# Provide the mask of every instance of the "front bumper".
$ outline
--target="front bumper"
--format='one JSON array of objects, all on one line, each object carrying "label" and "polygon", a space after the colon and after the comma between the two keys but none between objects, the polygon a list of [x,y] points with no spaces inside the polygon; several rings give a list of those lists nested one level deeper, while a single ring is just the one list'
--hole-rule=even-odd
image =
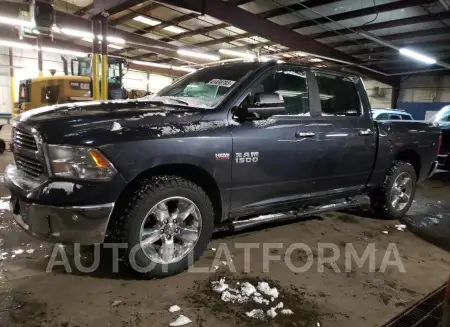
[{"label": "front bumper", "polygon": [[104,242],[109,220],[113,210],[115,201],[123,188],[124,182],[122,177],[118,176],[113,180],[107,183],[96,183],[78,184],[80,183],[50,181],[45,179],[39,180],[33,180],[22,174],[14,164],[10,164],[5,171],[4,176],[5,182],[11,193],[11,210],[16,221],[27,233],[34,237],[51,242],[72,243],[79,243],[85,245]]},{"label": "front bumper", "polygon": [[15,220],[21,228],[34,237],[51,242],[72,243],[79,243],[85,245],[90,245],[96,243],[103,243],[105,238],[107,228],[110,216],[113,210],[114,204],[110,203],[94,206],[84,206],[58,207],[29,203],[20,199],[13,194],[10,203],[12,213]]}]

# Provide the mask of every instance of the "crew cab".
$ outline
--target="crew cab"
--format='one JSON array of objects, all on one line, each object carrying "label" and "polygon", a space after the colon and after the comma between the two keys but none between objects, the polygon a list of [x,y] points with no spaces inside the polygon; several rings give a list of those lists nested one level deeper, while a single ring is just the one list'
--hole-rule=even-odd
[{"label": "crew cab", "polygon": [[359,205],[362,195],[368,195],[377,215],[390,219],[402,217],[411,205],[417,185],[435,171],[440,130],[430,124],[413,121],[374,121],[361,77],[346,73],[297,65],[268,62],[230,64],[202,69],[183,77],[154,96],[140,100],[89,102],[50,106],[25,112],[15,120],[12,145],[15,161],[5,169],[5,180],[11,192],[11,207],[17,223],[32,236],[56,242],[89,244],[115,241],[128,244],[127,260],[139,267],[152,267],[144,272],[147,276],[165,276],[181,272],[204,252],[214,228],[228,226],[236,230],[272,221],[294,219],[301,216]]}]

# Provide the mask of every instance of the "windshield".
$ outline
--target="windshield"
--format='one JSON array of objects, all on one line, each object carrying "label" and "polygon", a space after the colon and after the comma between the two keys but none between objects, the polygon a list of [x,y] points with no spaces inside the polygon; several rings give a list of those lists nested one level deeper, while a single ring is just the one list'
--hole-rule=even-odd
[{"label": "windshield", "polygon": [[449,122],[450,120],[450,105],[443,107],[439,112],[430,119],[431,122],[438,123]]},{"label": "windshield", "polygon": [[172,101],[182,105],[204,108],[212,108],[218,105],[234,88],[236,84],[252,71],[253,66],[241,64],[243,65],[226,65],[208,68],[199,71],[189,75],[184,78],[160,91],[153,99],[163,101]]},{"label": "windshield", "polygon": [[120,84],[121,82],[121,76],[120,67],[120,63],[110,63],[108,69],[108,82],[114,84]]}]

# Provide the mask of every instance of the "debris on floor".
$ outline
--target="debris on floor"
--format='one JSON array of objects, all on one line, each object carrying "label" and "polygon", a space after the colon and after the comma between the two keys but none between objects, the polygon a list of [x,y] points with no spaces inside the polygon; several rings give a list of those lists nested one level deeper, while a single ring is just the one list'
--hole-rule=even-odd
[{"label": "debris on floor", "polygon": [[264,314],[263,310],[259,309],[254,309],[246,313],[246,316],[252,318],[259,319],[263,320],[265,318],[265,314]]},{"label": "debris on floor", "polygon": [[[229,284],[225,282],[225,278],[222,278],[218,281],[211,281],[211,289],[215,292],[221,294],[221,300],[225,302],[236,303],[240,304],[252,302],[268,306],[268,305],[281,295],[276,287],[270,287],[269,283],[260,281],[256,287],[254,285],[247,281],[241,283],[237,282],[235,287],[233,287]],[[259,319],[263,319],[266,317],[275,318],[278,314],[277,310],[283,309],[284,305],[282,301],[275,306],[267,309],[266,313],[261,309],[254,309],[245,313],[249,317]],[[285,309],[280,311],[283,314],[293,314],[293,310]]]},{"label": "debris on floor", "polygon": [[407,226],[403,224],[397,224],[399,225],[395,225],[395,228],[400,231],[404,231],[404,228],[405,230]]},{"label": "debris on floor", "polygon": [[116,122],[114,122],[111,127],[111,131],[118,131],[122,130],[122,127],[120,123]]},{"label": "debris on floor", "polygon": [[384,230],[381,232],[384,234],[388,234],[388,231]]},{"label": "debris on floor", "polygon": [[35,253],[33,252],[36,250],[33,249],[28,249],[25,251],[29,254]]},{"label": "debris on floor", "polygon": [[258,284],[257,289],[262,293],[272,298],[271,299],[273,302],[273,299],[278,298],[279,294],[278,290],[274,287],[275,288],[270,288],[269,284],[266,282],[258,282]]},{"label": "debris on floor", "polygon": [[0,199],[0,210],[10,210],[10,204],[9,199],[2,199],[4,198]]},{"label": "debris on floor", "polygon": [[281,314],[288,315],[292,315],[293,313],[293,311],[289,309],[283,309],[279,312],[281,312]]},{"label": "debris on floor", "polygon": [[22,249],[18,249],[13,251],[15,255],[22,254],[24,253],[24,250]]},{"label": "debris on floor", "polygon": [[168,325],[172,327],[182,326],[186,325],[192,322],[189,318],[183,315],[181,315],[173,322]]},{"label": "debris on floor", "polygon": [[182,309],[177,305],[173,305],[169,308],[169,312],[174,313],[172,312],[176,312]]},{"label": "debris on floor", "polygon": [[115,307],[120,305],[124,303],[124,301],[120,300],[116,300],[111,303],[111,307]]}]

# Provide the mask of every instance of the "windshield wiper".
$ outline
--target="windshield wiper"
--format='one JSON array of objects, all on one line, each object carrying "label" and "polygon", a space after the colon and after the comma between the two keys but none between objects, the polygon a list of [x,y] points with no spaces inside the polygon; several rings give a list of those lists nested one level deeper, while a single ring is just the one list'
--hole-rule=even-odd
[{"label": "windshield wiper", "polygon": [[185,101],[174,98],[168,98],[171,100],[178,102],[187,106],[189,105],[189,103]]}]

